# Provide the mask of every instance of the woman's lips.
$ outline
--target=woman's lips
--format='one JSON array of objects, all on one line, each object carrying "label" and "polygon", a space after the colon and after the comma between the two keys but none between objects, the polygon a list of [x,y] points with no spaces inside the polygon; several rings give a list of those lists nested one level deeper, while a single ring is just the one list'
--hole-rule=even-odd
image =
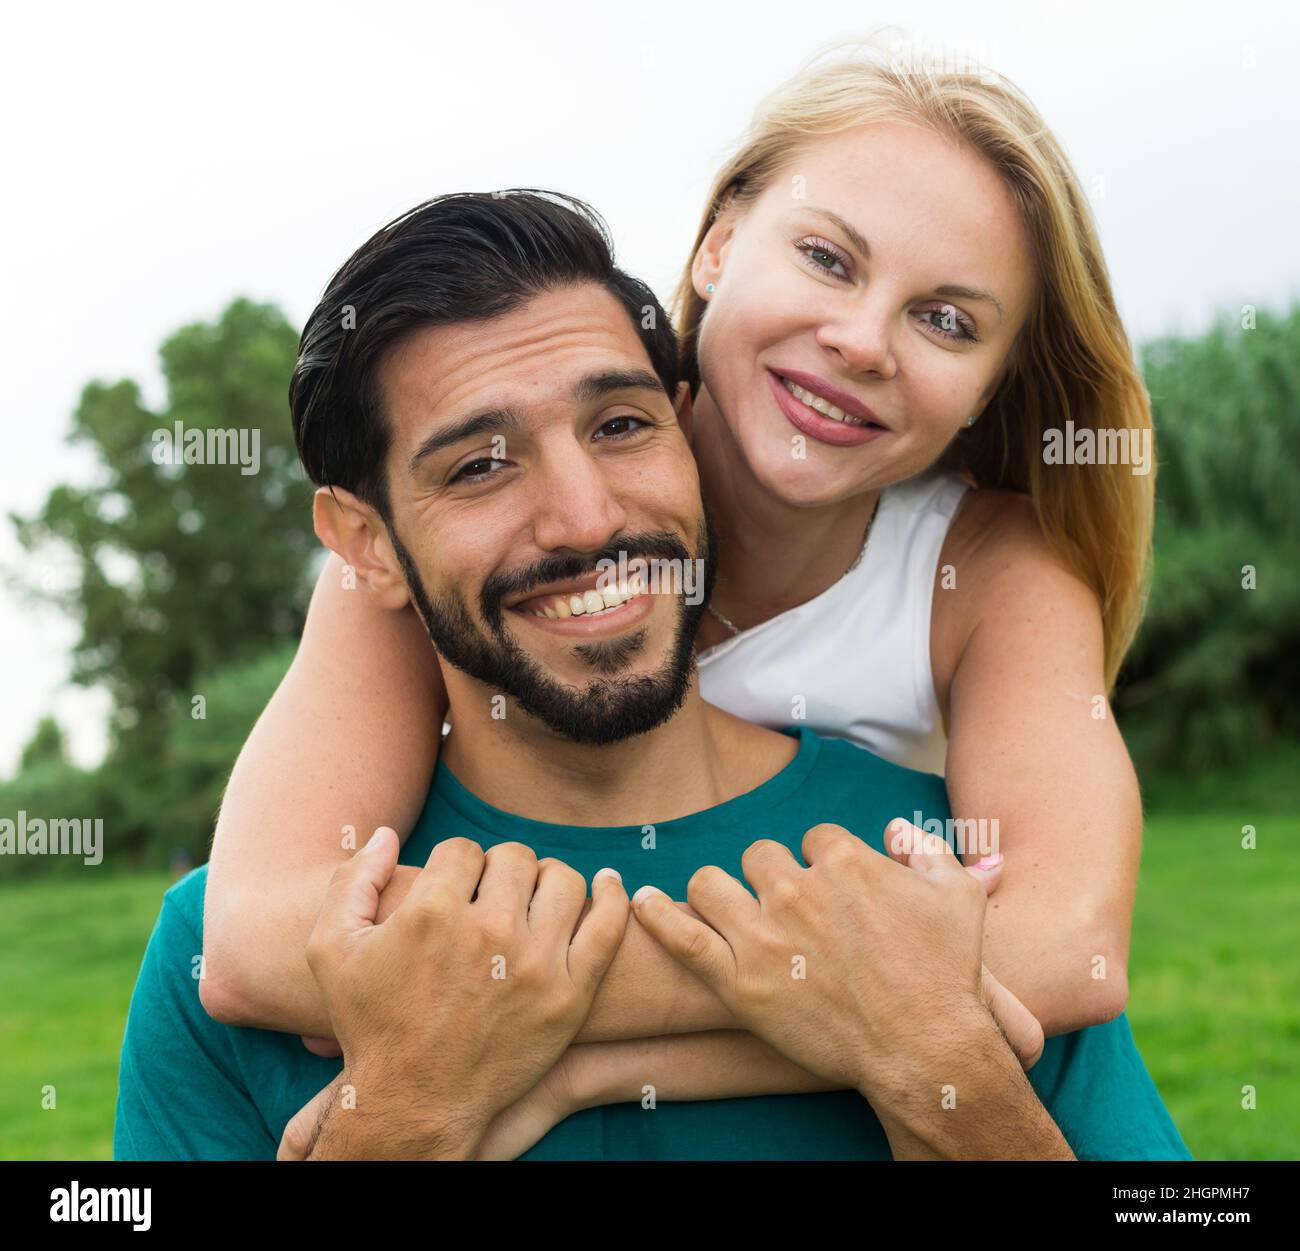
[{"label": "woman's lips", "polygon": [[791,424],[808,436],[820,442],[837,446],[857,446],[871,441],[887,432],[883,427],[854,425],[832,419],[803,403],[790,392],[778,375],[771,370],[767,370],[768,381],[779,407]]}]

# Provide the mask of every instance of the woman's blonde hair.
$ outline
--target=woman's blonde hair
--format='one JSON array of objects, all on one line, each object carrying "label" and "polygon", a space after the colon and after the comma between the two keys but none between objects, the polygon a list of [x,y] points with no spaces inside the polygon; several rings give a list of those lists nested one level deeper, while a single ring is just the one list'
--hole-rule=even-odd
[{"label": "woman's blonde hair", "polygon": [[[1129,464],[1045,465],[1045,432],[1054,429],[1138,431],[1117,437],[1152,440],[1150,403],[1118,314],[1092,213],[1065,153],[1032,104],[1012,84],[982,68],[935,69],[873,39],[829,48],[761,101],[740,145],[713,179],[691,260],[718,214],[750,205],[811,139],[875,121],[918,123],[963,142],[990,162],[1007,184],[1030,234],[1037,270],[1036,296],[999,386],[975,426],[962,431],[940,463],[984,486],[1029,493],[1041,530],[1054,551],[1098,596],[1104,632],[1105,676],[1109,692],[1142,616],[1149,567],[1154,500],[1154,456],[1148,453],[1146,474],[1135,474]],[[688,260],[672,304],[682,347],[683,376],[698,390],[698,331],[707,305],[695,291]]]}]

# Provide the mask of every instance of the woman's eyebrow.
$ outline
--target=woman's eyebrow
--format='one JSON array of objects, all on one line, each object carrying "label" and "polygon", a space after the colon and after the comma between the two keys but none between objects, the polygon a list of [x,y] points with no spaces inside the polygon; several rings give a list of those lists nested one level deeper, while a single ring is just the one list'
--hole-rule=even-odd
[{"label": "woman's eyebrow", "polygon": [[[844,218],[832,210],[816,206],[807,206],[804,211],[814,214],[834,224],[847,238],[852,246],[865,258],[869,259],[871,255],[870,245],[864,236]],[[934,288],[936,295],[988,302],[994,306],[1000,318],[1005,317],[1005,311],[1000,301],[990,291],[956,284],[946,284]]]},{"label": "woman's eyebrow", "polygon": [[934,289],[937,295],[955,298],[984,301],[992,304],[997,311],[999,318],[1004,317],[1004,310],[1000,301],[989,291],[959,285],[945,284]]},{"label": "woman's eyebrow", "polygon": [[870,245],[864,236],[844,218],[834,211],[816,206],[807,206],[804,211],[814,214],[834,224],[848,239],[853,248],[865,258],[870,258],[871,252]]}]

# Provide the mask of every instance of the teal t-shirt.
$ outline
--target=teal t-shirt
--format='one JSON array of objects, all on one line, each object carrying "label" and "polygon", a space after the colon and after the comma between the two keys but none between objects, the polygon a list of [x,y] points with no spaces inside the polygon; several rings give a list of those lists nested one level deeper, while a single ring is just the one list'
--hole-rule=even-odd
[{"label": "teal t-shirt", "polygon": [[[312,1056],[294,1035],[221,1025],[206,1015],[198,996],[206,868],[199,868],[167,890],[132,997],[121,1058],[115,1137],[116,1159],[272,1159],[287,1120],[338,1073],[342,1061]],[[883,829],[896,816],[946,819],[950,815],[943,779],[895,766],[856,746],[799,728],[797,756],[761,787],[709,810],[655,826],[650,840],[644,826],[572,827],[541,823],[489,807],[465,789],[440,762],[425,807],[400,861],[422,866],[436,842],[461,835],[484,846],[520,840],[541,855],[560,857],[588,878],[605,865],[618,869],[630,891],[648,882],[683,900],[692,872],[710,862],[739,877],[741,854],[763,836],[785,843],[798,857],[804,832],[818,822],[840,823],[883,853]],[[523,1159],[890,1159],[887,1139],[869,1104],[853,1091],[694,1102],[614,1105],[582,1111],[556,1126]],[[1050,1039],[1029,1080],[1079,1159],[1190,1159],[1135,1046],[1127,1021],[1122,1015],[1110,1023]]]}]

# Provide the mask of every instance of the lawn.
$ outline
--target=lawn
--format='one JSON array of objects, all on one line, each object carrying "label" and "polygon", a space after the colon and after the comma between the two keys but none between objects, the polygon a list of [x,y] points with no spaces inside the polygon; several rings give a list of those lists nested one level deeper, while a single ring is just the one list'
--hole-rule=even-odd
[{"label": "lawn", "polygon": [[[1242,850],[1242,807],[1231,814],[1160,815],[1147,820],[1130,964],[1129,1016],[1137,1042],[1190,1152],[1199,1159],[1300,1159],[1300,861],[1300,816],[1263,813],[1255,821],[1257,850]],[[1254,1087],[1254,1110],[1243,1109],[1244,1087]]]},{"label": "lawn", "polygon": [[[1300,1158],[1300,959],[1300,816],[1261,815],[1257,822],[1258,850],[1241,850],[1241,818],[1202,811],[1187,815],[1166,813],[1148,818],[1130,967],[1130,1020],[1145,1060],[1193,1155],[1200,1159]],[[110,1158],[119,1043],[135,974],[168,880],[165,876],[98,878],[87,874],[83,880],[0,885],[0,1158]],[[1255,1110],[1241,1107],[1246,1085],[1255,1088]],[[43,1087],[54,1087],[54,1108],[42,1109]]]},{"label": "lawn", "polygon": [[[119,1049],[132,988],[169,876],[99,877],[92,868],[76,879],[0,885],[0,1094],[0,1159],[111,1158]],[[54,1108],[43,1109],[43,1087],[53,1086]]]}]

